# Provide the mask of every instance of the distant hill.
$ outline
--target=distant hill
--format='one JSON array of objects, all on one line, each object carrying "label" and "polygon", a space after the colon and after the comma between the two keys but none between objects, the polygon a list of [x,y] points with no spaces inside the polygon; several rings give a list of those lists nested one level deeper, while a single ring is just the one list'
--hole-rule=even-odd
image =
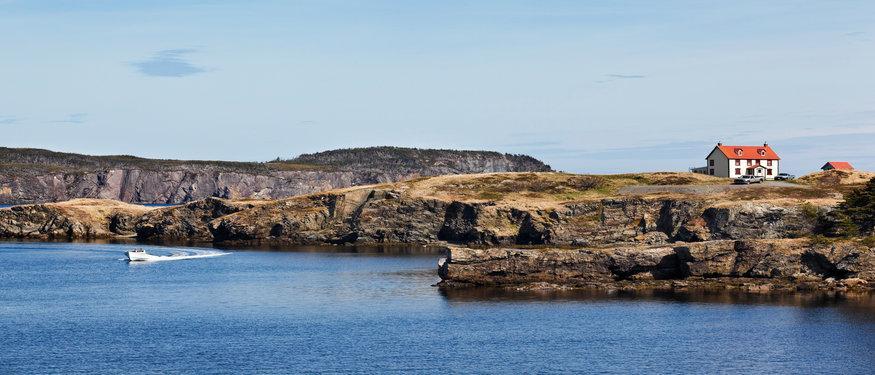
[{"label": "distant hill", "polygon": [[391,147],[369,147],[332,150],[310,154],[303,154],[292,160],[279,162],[293,165],[326,167],[343,170],[402,171],[406,173],[417,173],[428,171],[427,175],[456,174],[507,171],[512,172],[539,171],[551,171],[550,167],[539,160],[527,155],[505,154],[492,151],[466,151],[443,149],[426,149]]},{"label": "distant hill", "polygon": [[530,156],[484,151],[470,151],[383,147],[343,149],[301,155],[289,160],[279,159],[267,162],[250,162],[150,159],[126,155],[94,156],[37,149],[0,147],[0,204],[34,203],[82,198],[105,198],[137,203],[182,203],[211,196],[241,199],[270,199],[357,185],[391,182],[422,176],[493,172],[525,172],[550,171],[549,166]]}]

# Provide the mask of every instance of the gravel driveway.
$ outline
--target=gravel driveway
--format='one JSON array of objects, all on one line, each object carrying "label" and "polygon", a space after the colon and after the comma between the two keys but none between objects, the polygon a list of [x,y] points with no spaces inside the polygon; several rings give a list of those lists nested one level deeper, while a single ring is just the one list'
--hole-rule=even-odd
[{"label": "gravel driveway", "polygon": [[737,189],[746,189],[754,187],[787,187],[808,188],[808,186],[782,181],[768,181],[760,184],[740,185],[727,184],[711,185],[640,185],[626,186],[619,189],[619,194],[624,195],[639,195],[663,193],[698,194],[705,195],[714,194]]}]

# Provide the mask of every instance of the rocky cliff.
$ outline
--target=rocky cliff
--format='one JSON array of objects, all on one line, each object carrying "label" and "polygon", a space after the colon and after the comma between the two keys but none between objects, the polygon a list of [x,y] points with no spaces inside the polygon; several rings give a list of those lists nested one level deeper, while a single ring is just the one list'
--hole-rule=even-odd
[{"label": "rocky cliff", "polygon": [[104,238],[118,236],[133,236],[137,220],[152,209],[147,207],[114,201],[93,199],[78,199],[65,202],[18,206],[0,209],[0,238],[63,239],[81,239]]},{"label": "rocky cliff", "polygon": [[638,246],[574,249],[529,249],[507,248],[476,249],[461,247],[449,247],[447,257],[439,262],[439,273],[444,287],[475,286],[533,287],[556,286],[571,287],[646,288],[738,288],[752,291],[791,290],[805,289],[864,290],[875,284],[875,249],[858,241],[841,241],[822,245],[805,239],[784,239],[780,240],[727,240],[692,243],[680,243],[664,246]]},{"label": "rocky cliff", "polygon": [[[634,184],[673,187],[661,184],[667,175],[591,176],[556,173],[515,173],[443,176],[387,184],[348,188],[276,200],[232,200],[213,198],[148,211],[135,218],[131,224],[141,240],[154,241],[183,239],[216,242],[268,242],[290,244],[399,244],[444,242],[480,246],[522,245],[600,247],[621,244],[663,244],[680,241],[694,242],[727,239],[774,239],[803,237],[816,230],[822,213],[831,210],[836,201],[829,191],[813,190],[802,193],[782,187],[752,187],[718,195],[674,194],[625,195],[617,193],[623,185]],[[30,214],[44,206],[36,205],[16,208],[3,214],[21,223],[39,227],[41,220]],[[788,198],[789,194],[803,195],[795,199]],[[715,182],[705,178],[701,183]]]},{"label": "rocky cliff", "polygon": [[[790,199],[787,194],[801,194],[793,188],[788,192],[780,188],[749,188],[727,195],[686,195],[662,194],[625,196],[615,194],[619,187],[629,183],[660,183],[659,175],[641,178],[584,176],[556,173],[444,176],[401,183],[347,189],[280,200],[212,219],[207,226],[214,241],[249,241],[289,243],[328,244],[350,243],[365,244],[449,242],[480,246],[532,245],[597,247],[621,244],[662,244],[679,241],[704,241],[726,239],[773,239],[802,237],[812,233],[820,223],[818,212],[830,211],[836,201],[829,191],[804,191],[804,198]],[[758,192],[761,199],[749,199],[751,192]]]},{"label": "rocky cliff", "polygon": [[139,203],[182,203],[210,197],[233,199],[275,199],[351,186],[392,182],[423,176],[460,173],[548,171],[550,167],[531,157],[482,151],[429,150],[385,147],[342,150],[303,155],[295,159],[258,163],[142,159],[129,156],[92,156],[53,152],[44,150],[0,148],[0,204],[18,204],[62,201],[77,198],[97,198]]},{"label": "rocky cliff", "polygon": [[[442,241],[480,246],[525,245],[576,246],[602,246],[621,243],[661,244],[676,241],[701,241],[721,239],[767,238],[795,238],[813,231],[817,223],[815,217],[807,215],[799,206],[759,202],[741,202],[723,203],[718,206],[696,199],[628,197],[562,204],[550,208],[505,206],[489,202],[449,201],[432,197],[413,197],[403,189],[365,188],[342,192],[317,194],[269,203],[250,209],[214,218],[207,226],[214,241],[265,241],[299,244],[342,244],[430,243]],[[167,211],[182,211],[188,208],[172,208]],[[151,238],[143,233],[144,240]]]}]

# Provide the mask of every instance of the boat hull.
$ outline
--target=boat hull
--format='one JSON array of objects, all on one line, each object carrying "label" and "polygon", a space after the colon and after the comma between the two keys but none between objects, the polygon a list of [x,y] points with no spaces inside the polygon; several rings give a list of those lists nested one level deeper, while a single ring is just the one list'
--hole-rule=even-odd
[{"label": "boat hull", "polygon": [[125,253],[129,261],[147,261],[154,260],[156,257],[145,252],[141,251],[129,251]]}]

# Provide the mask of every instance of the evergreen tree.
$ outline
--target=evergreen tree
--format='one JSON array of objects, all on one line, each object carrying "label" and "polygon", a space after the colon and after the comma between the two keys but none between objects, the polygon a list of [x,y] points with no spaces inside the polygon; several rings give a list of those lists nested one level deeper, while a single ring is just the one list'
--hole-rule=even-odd
[{"label": "evergreen tree", "polygon": [[851,224],[856,227],[858,234],[872,234],[875,223],[875,178],[873,178],[863,187],[852,191],[846,194],[843,202],[839,205],[838,210],[839,214],[844,217],[845,224]]}]

